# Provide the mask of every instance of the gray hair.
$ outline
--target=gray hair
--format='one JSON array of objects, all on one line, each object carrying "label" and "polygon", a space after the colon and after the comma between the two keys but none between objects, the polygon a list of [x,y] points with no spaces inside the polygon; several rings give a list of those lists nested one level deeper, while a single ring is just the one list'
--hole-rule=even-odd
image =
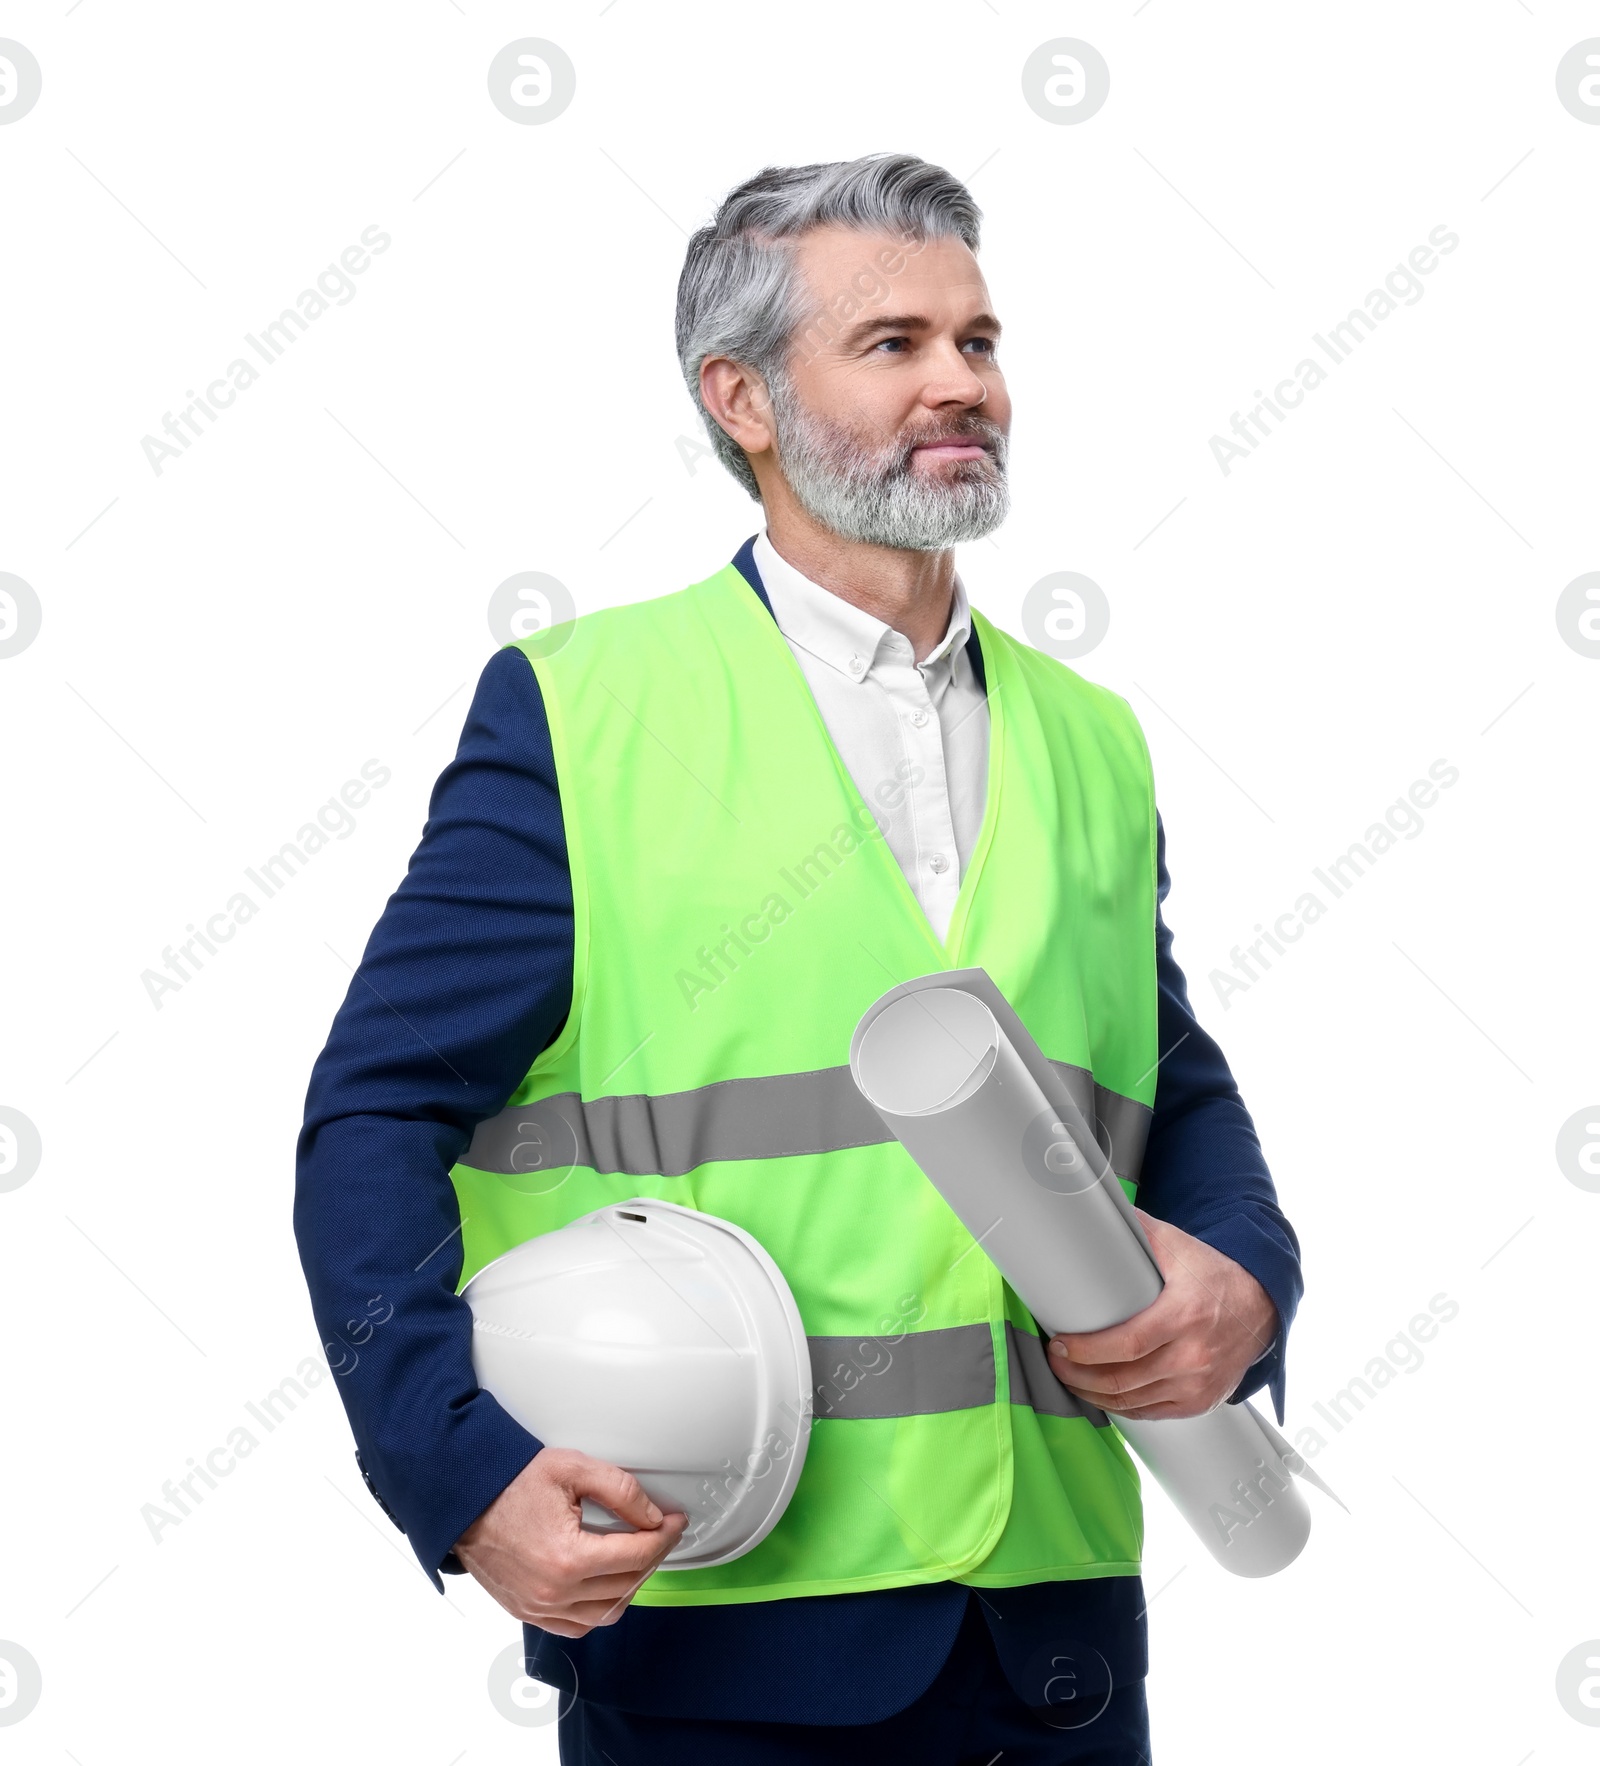
[{"label": "gray hair", "polygon": [[718,458],[757,502],[761,495],[747,456],[705,407],[700,391],[700,369],[707,356],[727,355],[760,375],[770,391],[787,386],[786,371],[793,336],[810,311],[812,299],[797,264],[793,241],[820,225],[842,224],[866,233],[890,233],[922,243],[934,237],[956,237],[977,253],[981,213],[965,186],[945,169],[909,154],[879,153],[848,161],[765,168],[727,194],[711,222],[692,235],[677,288],[676,341],[682,372]]}]

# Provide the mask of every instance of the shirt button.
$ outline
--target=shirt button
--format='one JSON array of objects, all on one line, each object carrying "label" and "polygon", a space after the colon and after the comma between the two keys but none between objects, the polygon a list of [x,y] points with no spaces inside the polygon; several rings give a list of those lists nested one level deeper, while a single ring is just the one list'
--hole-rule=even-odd
[{"label": "shirt button", "polygon": [[910,722],[916,727],[921,728],[928,722],[929,712],[924,708],[919,708],[910,715]]},{"label": "shirt button", "polygon": [[858,678],[863,675],[867,667],[866,660],[858,654],[850,657],[848,665],[849,672]]},{"label": "shirt button", "polygon": [[934,872],[941,875],[948,869],[948,859],[942,854],[934,854],[930,860],[931,867]]}]

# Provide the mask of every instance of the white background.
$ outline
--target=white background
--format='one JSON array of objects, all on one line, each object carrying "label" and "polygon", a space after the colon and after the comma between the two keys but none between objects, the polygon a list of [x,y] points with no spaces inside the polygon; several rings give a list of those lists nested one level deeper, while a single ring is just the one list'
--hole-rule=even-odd
[{"label": "white background", "polygon": [[[375,1757],[430,1765],[556,1759],[554,1726],[516,1727],[489,1700],[489,1668],[519,1629],[469,1578],[436,1595],[359,1482],[332,1378],[157,1545],[139,1513],[318,1346],[290,1226],[294,1143],[308,1074],[374,920],[403,873],[492,637],[485,604],[513,571],[551,572],[585,609],[670,591],[719,568],[759,522],[756,507],[701,449],[671,340],[685,236],[760,166],[910,150],[972,180],[1013,402],[1013,517],[959,560],[976,604],[1014,631],[1025,589],[1051,570],[1086,572],[1110,599],[1111,633],[1078,667],[1129,697],[1150,737],[1174,883],[1167,911],[1200,1017],[1228,1052],[1304,1250],[1307,1294],[1290,1342],[1289,1428],[1320,1427],[1318,1466],[1354,1512],[1321,1501],[1303,1559],[1270,1584],[1230,1582],[1150,1493],[1154,1747],[1163,1764],[1234,1759],[1241,1723],[1271,1755],[1313,1762],[1419,1757],[1500,1766],[1593,1759],[1597,1738],[1557,1703],[1557,1664],[1599,1631],[1593,1285],[1600,1203],[1557,1167],[1557,1129],[1596,1100],[1592,887],[1599,666],[1561,641],[1555,599],[1597,557],[1594,305],[1600,136],[1557,102],[1555,65],[1600,15],[1564,0],[1217,4],[591,5],[142,6],[13,4],[0,22],[43,66],[38,106],[1,134],[5,408],[0,568],[28,581],[44,609],[38,641],[0,665],[6,851],[0,1099],[42,1134],[38,1174],[0,1199],[5,1377],[0,1632],[40,1661],[44,1697],[4,1743],[17,1762]],[[393,246],[184,456],[154,473],[139,444],[373,223]],[[139,979],[372,758],[393,776],[330,847],[158,1010]],[[1224,476],[1208,445],[1440,224],[1461,244],[1272,437]],[[1224,1006],[1209,978],[1441,757],[1461,778],[1274,968]],[[578,68],[575,102],[547,126],[517,126],[487,100],[491,56],[529,34],[557,41]],[[1089,40],[1111,66],[1111,98],[1092,120],[1053,127],[1022,100],[1022,62],[1057,35]],[[1337,1435],[1315,1413],[1440,1293],[1460,1314]]]}]

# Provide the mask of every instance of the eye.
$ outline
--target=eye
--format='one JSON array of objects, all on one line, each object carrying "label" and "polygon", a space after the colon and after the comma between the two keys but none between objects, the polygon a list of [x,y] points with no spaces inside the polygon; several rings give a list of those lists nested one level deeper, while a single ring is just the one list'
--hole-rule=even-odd
[{"label": "eye", "polygon": [[[890,346],[897,346],[892,353],[907,353],[912,347],[912,339],[903,335],[896,335],[879,339],[873,346],[874,351],[884,350]],[[988,335],[980,335],[969,339],[962,346],[963,350],[969,350],[973,344],[980,346],[979,352],[994,358],[998,345],[998,340]]]}]

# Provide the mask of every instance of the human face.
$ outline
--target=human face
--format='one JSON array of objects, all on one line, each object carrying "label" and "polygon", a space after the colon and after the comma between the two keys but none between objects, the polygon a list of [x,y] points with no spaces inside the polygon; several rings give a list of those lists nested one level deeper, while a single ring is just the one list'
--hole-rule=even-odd
[{"label": "human face", "polygon": [[820,524],[850,540],[900,549],[934,551],[988,534],[1003,521],[1010,505],[1006,477],[1010,405],[996,356],[1000,329],[973,254],[958,239],[936,238],[921,244],[830,225],[802,236],[795,251],[814,303],[812,316],[798,328],[785,369],[769,387],[777,466],[797,502]]}]

